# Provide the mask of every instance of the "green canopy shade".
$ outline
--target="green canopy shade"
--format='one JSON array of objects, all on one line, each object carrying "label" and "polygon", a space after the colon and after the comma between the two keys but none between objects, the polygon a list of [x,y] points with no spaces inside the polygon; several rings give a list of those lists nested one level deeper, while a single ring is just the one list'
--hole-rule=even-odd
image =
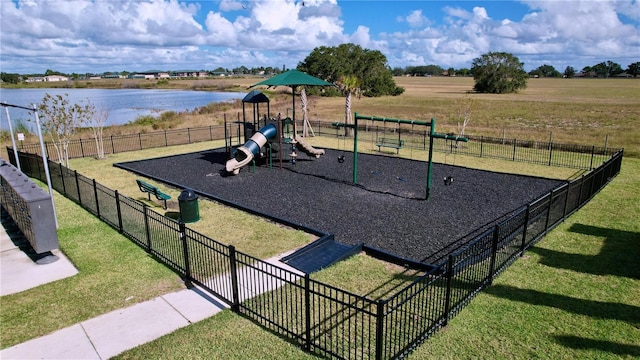
[{"label": "green canopy shade", "polygon": [[334,84],[315,77],[302,72],[295,69],[292,69],[278,75],[262,81],[251,86],[251,87],[260,86],[291,86],[291,87],[307,85],[310,86],[334,86]]},{"label": "green canopy shade", "polygon": [[292,89],[292,95],[293,99],[292,104],[292,116],[294,132],[294,136],[296,134],[295,115],[295,88],[298,86],[334,86],[334,84],[310,75],[295,69],[292,69],[278,75],[262,81],[249,87],[262,86],[290,86]]}]

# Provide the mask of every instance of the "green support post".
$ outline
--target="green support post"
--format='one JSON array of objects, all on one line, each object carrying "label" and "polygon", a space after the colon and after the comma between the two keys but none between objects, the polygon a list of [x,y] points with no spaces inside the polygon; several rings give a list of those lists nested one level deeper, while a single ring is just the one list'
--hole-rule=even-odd
[{"label": "green support post", "polygon": [[430,131],[429,148],[428,163],[427,182],[426,189],[425,200],[428,200],[430,194],[432,175],[433,164],[432,160],[433,156],[433,141],[435,133],[435,118],[432,118],[431,122]]},{"label": "green support post", "polygon": [[[427,180],[425,196],[425,200],[428,200],[432,183],[433,161],[433,138],[441,138],[447,140],[454,140],[467,142],[468,138],[464,137],[454,136],[435,132],[435,127],[436,123],[435,118],[432,118],[430,122],[379,117],[369,116],[363,116],[355,112],[354,121],[354,125],[337,122],[333,123],[332,125],[337,127],[354,128],[353,173],[353,183],[357,185],[358,157],[358,119],[385,122],[393,122],[399,124],[407,124],[425,126],[429,126],[429,150],[428,161]],[[398,135],[400,140],[400,132]]]},{"label": "green support post", "polygon": [[358,119],[357,112],[355,113],[354,122],[354,158],[353,163],[354,161],[353,168],[353,184],[357,184],[358,161],[358,150],[357,152],[358,146]]}]

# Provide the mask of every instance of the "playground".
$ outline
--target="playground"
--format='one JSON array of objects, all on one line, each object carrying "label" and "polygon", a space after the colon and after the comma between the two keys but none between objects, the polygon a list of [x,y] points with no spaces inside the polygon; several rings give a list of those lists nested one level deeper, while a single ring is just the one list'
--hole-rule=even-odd
[{"label": "playground", "polygon": [[[491,226],[495,220],[515,210],[559,185],[563,181],[517,175],[498,173],[442,164],[433,164],[433,182],[429,201],[424,200],[427,166],[426,162],[372,154],[358,154],[359,172],[358,185],[352,184],[352,166],[353,152],[327,149],[325,155],[318,157],[299,151],[296,163],[285,161],[281,169],[277,162],[246,166],[236,175],[229,175],[224,167],[230,156],[224,147],[207,151],[117,164],[118,166],[153,179],[193,190],[213,200],[220,199],[268,216],[285,220],[334,235],[337,242],[349,245],[365,244],[391,254],[416,261],[432,263],[446,254],[471,232],[485,226]],[[443,179],[451,175],[455,181],[447,186]],[[346,157],[342,163],[336,159],[341,156]]]},{"label": "playground", "polygon": [[[352,123],[333,123],[336,130],[353,139],[353,151],[314,148],[308,141],[310,125],[306,113],[306,94],[301,92],[303,115],[301,133],[296,130],[295,110],[290,118],[270,117],[269,98],[255,89],[244,97],[242,121],[225,123],[225,147],[209,151],[121,164],[116,166],[178,187],[191,189],[205,197],[222,202],[290,224],[335,237],[321,247],[317,246],[312,253],[298,252],[298,269],[312,272],[356,251],[361,243],[373,249],[380,255],[394,257],[396,263],[418,263],[435,264],[469,239],[517,209],[559,185],[561,181],[476,170],[444,164],[434,164],[432,160],[434,138],[457,144],[469,141],[464,137],[436,132],[436,122],[385,118],[355,114]],[[428,161],[409,160],[398,157],[358,153],[358,134],[363,123],[366,127],[381,122],[384,130],[376,140],[377,148],[393,148],[397,154],[405,145],[401,128],[410,129],[410,135],[418,126],[430,140],[422,144]],[[255,85],[285,85],[293,87],[292,109],[295,109],[295,86],[300,85],[327,85],[305,74],[291,71]],[[322,262],[311,264],[313,257],[326,257]],[[266,104],[266,113],[260,114],[260,104]],[[251,106],[251,116],[247,116],[246,104]],[[394,127],[387,137],[387,125]]]},{"label": "playground", "polygon": [[[463,243],[527,203],[557,187],[562,181],[477,170],[446,164],[435,164],[432,160],[434,137],[450,142],[467,142],[466,138],[436,133],[434,119],[428,122],[355,115],[353,124],[333,123],[337,131],[352,132],[354,150],[314,148],[309,142],[309,136],[300,136],[291,118],[260,116],[260,103],[266,103],[269,114],[268,98],[253,90],[243,100],[243,121],[225,124],[225,147],[208,151],[118,164],[121,168],[182,188],[191,189],[202,196],[219,201],[290,224],[334,236],[334,247],[318,248],[314,256],[334,250],[336,259],[362,243],[380,254],[390,254],[399,262],[405,259],[420,263],[435,264]],[[403,125],[412,130],[417,126],[424,129],[430,140],[424,146],[428,161],[409,160],[378,151],[376,155],[358,153],[359,120],[366,125],[378,122],[397,126],[396,135],[377,140],[377,147],[394,147],[396,153],[405,145],[399,130]],[[251,104],[253,121],[247,120],[244,104]],[[331,263],[334,259],[328,259],[325,264],[305,267],[311,271]],[[303,135],[308,135],[308,122],[303,114]]]}]

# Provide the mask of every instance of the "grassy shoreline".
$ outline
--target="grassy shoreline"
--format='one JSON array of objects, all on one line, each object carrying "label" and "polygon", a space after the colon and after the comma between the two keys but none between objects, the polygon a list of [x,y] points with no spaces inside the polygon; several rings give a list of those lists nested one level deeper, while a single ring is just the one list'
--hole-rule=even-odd
[{"label": "grassy shoreline", "polygon": [[[373,98],[364,97],[352,99],[352,111],[366,115],[419,120],[437,119],[438,132],[459,132],[458,100],[468,98],[474,102],[469,124],[465,130],[466,134],[540,141],[625,148],[625,156],[640,157],[640,130],[637,125],[640,114],[640,79],[529,79],[527,89],[515,94],[480,94],[471,92],[473,85],[473,78],[425,77],[395,77],[396,84],[406,89],[402,95]],[[151,131],[158,129],[197,127],[223,123],[225,117],[235,120],[242,112],[242,103],[221,106],[207,106],[203,111],[177,114],[151,124],[131,126],[127,125],[106,128],[104,134],[126,134]],[[85,87],[125,88],[131,86],[143,88],[192,89],[215,91],[245,91],[260,78],[251,77],[195,80],[175,80],[160,82],[153,80],[104,80],[86,81]],[[344,121],[344,97],[331,98],[309,95],[308,116],[311,121]],[[291,104],[290,88],[278,87],[274,89],[257,89],[265,92],[271,99],[270,109],[272,114],[287,114]],[[64,86],[65,84],[46,83],[32,86]],[[36,142],[38,138],[30,137],[27,141]],[[3,145],[8,144],[8,139],[3,139]]]}]

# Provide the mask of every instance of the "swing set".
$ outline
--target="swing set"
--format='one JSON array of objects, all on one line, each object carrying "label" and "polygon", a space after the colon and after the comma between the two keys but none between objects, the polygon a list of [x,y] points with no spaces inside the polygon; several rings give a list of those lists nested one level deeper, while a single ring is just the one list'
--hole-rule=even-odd
[{"label": "swing set", "polygon": [[440,133],[435,132],[436,121],[433,117],[430,122],[379,117],[361,115],[355,112],[354,120],[354,124],[348,124],[337,122],[331,124],[338,128],[354,128],[353,171],[353,184],[357,184],[358,166],[358,120],[367,120],[375,122],[394,123],[398,125],[398,138],[392,138],[384,137],[376,139],[376,146],[381,147],[389,147],[396,148],[397,152],[406,144],[400,135],[400,124],[408,124],[412,125],[412,130],[414,126],[424,126],[428,128],[429,134],[429,141],[428,164],[426,187],[425,196],[424,200],[428,200],[430,194],[432,173],[433,169],[433,142],[435,138],[468,142],[468,138]]}]

